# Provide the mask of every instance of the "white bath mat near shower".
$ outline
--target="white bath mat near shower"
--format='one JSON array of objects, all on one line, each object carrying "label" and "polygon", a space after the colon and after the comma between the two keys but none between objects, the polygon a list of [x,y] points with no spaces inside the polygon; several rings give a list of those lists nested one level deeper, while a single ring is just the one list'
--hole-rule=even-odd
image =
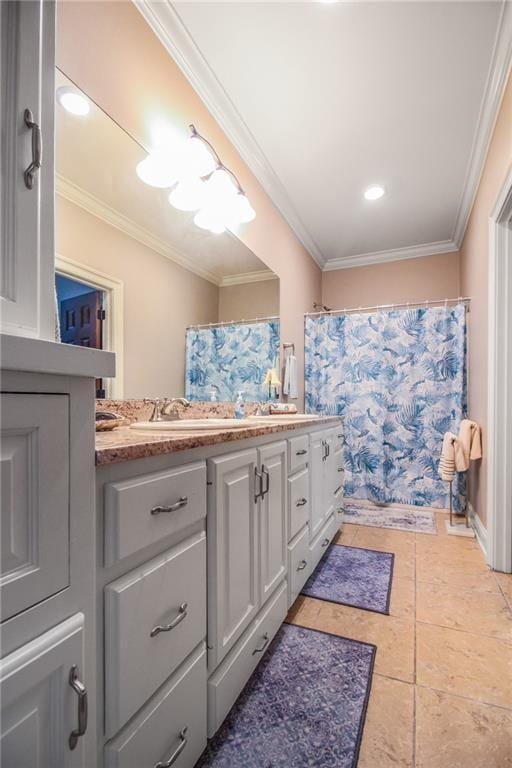
[{"label": "white bath mat near shower", "polygon": [[386,506],[377,506],[370,503],[353,503],[346,499],[344,506],[345,513],[344,518],[345,523],[393,529],[418,533],[437,534],[435,512],[416,508],[406,508],[392,505]]}]

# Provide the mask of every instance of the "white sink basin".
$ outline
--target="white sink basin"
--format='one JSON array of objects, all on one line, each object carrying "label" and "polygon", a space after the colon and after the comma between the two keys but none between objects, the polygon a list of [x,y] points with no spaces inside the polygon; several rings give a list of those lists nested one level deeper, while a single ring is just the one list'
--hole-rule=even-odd
[{"label": "white sink basin", "polygon": [[268,421],[263,416],[256,419],[251,419],[250,423],[245,419],[220,418],[190,419],[189,420],[181,419],[174,421],[135,422],[130,425],[132,429],[146,431],[198,431],[228,429],[239,429],[251,426],[256,426],[255,422],[262,423]]},{"label": "white sink basin", "polygon": [[287,414],[274,414],[267,416],[262,417],[258,416],[250,416],[249,419],[258,419],[262,423],[275,421],[273,422],[282,421],[295,420],[299,419],[304,420],[315,420],[321,417],[315,414],[294,413],[294,414],[289,413]]}]

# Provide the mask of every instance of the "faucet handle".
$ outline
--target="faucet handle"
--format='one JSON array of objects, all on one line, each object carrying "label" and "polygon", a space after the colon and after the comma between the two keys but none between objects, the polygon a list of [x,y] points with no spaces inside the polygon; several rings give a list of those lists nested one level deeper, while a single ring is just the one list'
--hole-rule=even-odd
[{"label": "faucet handle", "polygon": [[161,421],[161,399],[157,398],[152,401],[153,405],[153,410],[151,415],[149,419],[150,422]]}]

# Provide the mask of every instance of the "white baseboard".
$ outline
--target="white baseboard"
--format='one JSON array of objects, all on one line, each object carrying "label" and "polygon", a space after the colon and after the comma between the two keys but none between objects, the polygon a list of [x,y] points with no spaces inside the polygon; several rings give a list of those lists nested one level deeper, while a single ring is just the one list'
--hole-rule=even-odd
[{"label": "white baseboard", "polygon": [[468,513],[470,525],[472,526],[475,531],[477,540],[483,552],[486,561],[487,563],[487,530],[480,519],[469,501],[468,502]]}]

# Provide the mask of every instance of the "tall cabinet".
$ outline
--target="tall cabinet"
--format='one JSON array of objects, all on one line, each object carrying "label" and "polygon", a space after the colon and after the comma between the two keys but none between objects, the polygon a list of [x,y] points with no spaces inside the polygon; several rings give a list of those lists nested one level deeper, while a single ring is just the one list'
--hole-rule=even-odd
[{"label": "tall cabinet", "polygon": [[0,342],[1,382],[0,491],[2,540],[0,566],[1,613],[0,622],[0,765],[8,767],[72,768],[95,766],[95,721],[88,716],[88,705],[95,696],[95,656],[94,563],[94,378],[114,375],[114,356],[107,352],[74,348],[55,343],[54,296],[54,72],[55,4],[50,0],[9,1],[0,3],[1,80],[0,209]]},{"label": "tall cabinet", "polygon": [[50,0],[9,1],[0,3],[1,65],[0,69],[2,104],[0,115],[1,130],[0,181],[1,258],[0,263],[0,329],[5,333],[47,339],[54,339],[54,229],[53,225],[54,175],[54,124],[55,4]]}]

